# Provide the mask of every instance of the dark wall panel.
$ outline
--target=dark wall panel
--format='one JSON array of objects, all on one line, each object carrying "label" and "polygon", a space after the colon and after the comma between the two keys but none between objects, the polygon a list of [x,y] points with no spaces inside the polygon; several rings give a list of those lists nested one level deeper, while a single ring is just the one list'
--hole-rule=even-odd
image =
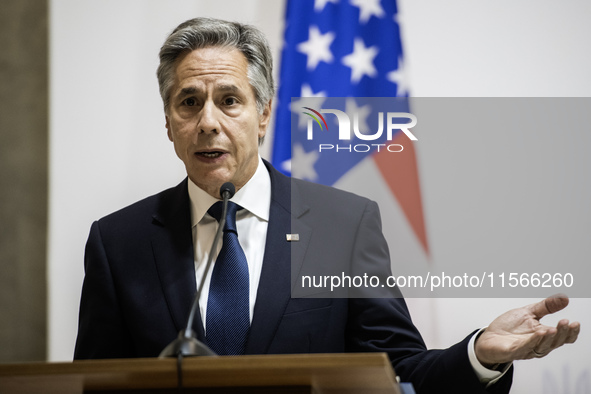
[{"label": "dark wall panel", "polygon": [[1,0],[0,5],[0,362],[46,360],[46,287],[47,200],[48,192],[48,6],[46,0]]}]

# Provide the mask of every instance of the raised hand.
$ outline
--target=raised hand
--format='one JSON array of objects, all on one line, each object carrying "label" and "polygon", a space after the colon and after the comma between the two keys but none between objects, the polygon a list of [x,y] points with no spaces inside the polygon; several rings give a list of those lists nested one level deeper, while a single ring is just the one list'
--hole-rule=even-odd
[{"label": "raised hand", "polygon": [[580,330],[580,324],[576,322],[571,323],[566,319],[560,320],[556,327],[546,326],[540,323],[540,318],[564,309],[569,303],[568,297],[561,295],[556,295],[536,303],[523,307],[511,310],[497,317],[481,334],[476,341],[475,350],[478,360],[485,366],[490,368],[498,364],[502,364],[522,359],[540,358],[566,343],[572,343],[576,341]]}]

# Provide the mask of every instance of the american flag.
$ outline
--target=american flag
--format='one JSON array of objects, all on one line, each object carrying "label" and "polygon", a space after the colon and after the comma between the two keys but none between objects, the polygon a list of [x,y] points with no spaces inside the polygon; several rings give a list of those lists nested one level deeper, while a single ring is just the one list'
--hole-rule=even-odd
[{"label": "american flag", "polygon": [[[275,166],[286,174],[320,183],[352,190],[359,194],[368,189],[367,180],[376,180],[397,204],[397,211],[402,212],[425,256],[429,254],[423,214],[414,146],[402,132],[395,134],[391,142],[404,145],[403,152],[395,153],[374,149],[362,154],[348,155],[324,155],[304,144],[292,144],[292,117],[294,117],[293,128],[304,132],[311,117],[304,113],[296,98],[314,97],[317,110],[331,97],[346,97],[347,113],[350,106],[360,114],[359,124],[372,126],[372,110],[356,102],[353,98],[368,97],[408,97],[396,0],[287,0],[285,39],[282,54],[272,160]],[[292,158],[307,165],[292,167]],[[359,179],[364,179],[364,184],[360,186]],[[368,196],[377,200],[384,199]]]}]

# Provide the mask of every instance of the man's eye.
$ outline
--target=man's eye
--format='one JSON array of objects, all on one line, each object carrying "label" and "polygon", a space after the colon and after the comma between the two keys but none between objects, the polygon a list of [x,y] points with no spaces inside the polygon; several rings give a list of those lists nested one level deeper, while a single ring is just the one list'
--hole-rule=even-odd
[{"label": "man's eye", "polygon": [[237,100],[233,97],[229,97],[224,99],[224,104],[227,105],[233,105],[237,103]]},{"label": "man's eye", "polygon": [[195,99],[193,98],[188,98],[183,101],[184,105],[189,106],[195,106],[197,103]]}]

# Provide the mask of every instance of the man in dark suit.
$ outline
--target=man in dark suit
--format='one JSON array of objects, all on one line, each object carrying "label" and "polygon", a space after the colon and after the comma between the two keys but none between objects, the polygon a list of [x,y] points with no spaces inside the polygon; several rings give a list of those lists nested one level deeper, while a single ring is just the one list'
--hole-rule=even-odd
[{"label": "man in dark suit", "polygon": [[[382,234],[378,208],[374,202],[342,191],[285,177],[258,156],[258,146],[266,133],[274,90],[270,50],[263,35],[255,27],[199,17],[181,24],[167,39],[161,50],[158,77],[164,105],[168,135],[189,176],[177,186],[129,206],[93,223],[86,249],[84,281],[75,358],[155,357],[183,328],[196,287],[204,275],[206,284],[193,328],[199,339],[213,346],[216,319],[221,319],[229,339],[240,336],[236,315],[246,316],[247,325],[242,348],[231,354],[300,353],[378,351],[387,352],[397,373],[406,381],[413,382],[418,393],[452,392],[456,393],[509,392],[513,360],[543,356],[564,343],[575,342],[580,325],[561,320],[556,328],[542,326],[538,319],[565,307],[569,299],[553,298],[503,314],[486,329],[470,334],[465,340],[445,350],[427,350],[410,317],[403,298],[364,298],[373,295],[361,289],[356,298],[322,298],[321,294],[308,293],[306,298],[291,298],[292,278],[327,261],[341,261],[355,273],[381,274],[390,268],[388,249]],[[227,263],[224,259],[216,261],[213,274],[204,270],[217,224],[211,207],[219,198],[220,185],[231,181],[238,190],[232,200],[240,209],[230,231],[238,234],[241,258],[236,260],[248,266],[237,312],[216,314],[217,290],[216,267]]]}]

